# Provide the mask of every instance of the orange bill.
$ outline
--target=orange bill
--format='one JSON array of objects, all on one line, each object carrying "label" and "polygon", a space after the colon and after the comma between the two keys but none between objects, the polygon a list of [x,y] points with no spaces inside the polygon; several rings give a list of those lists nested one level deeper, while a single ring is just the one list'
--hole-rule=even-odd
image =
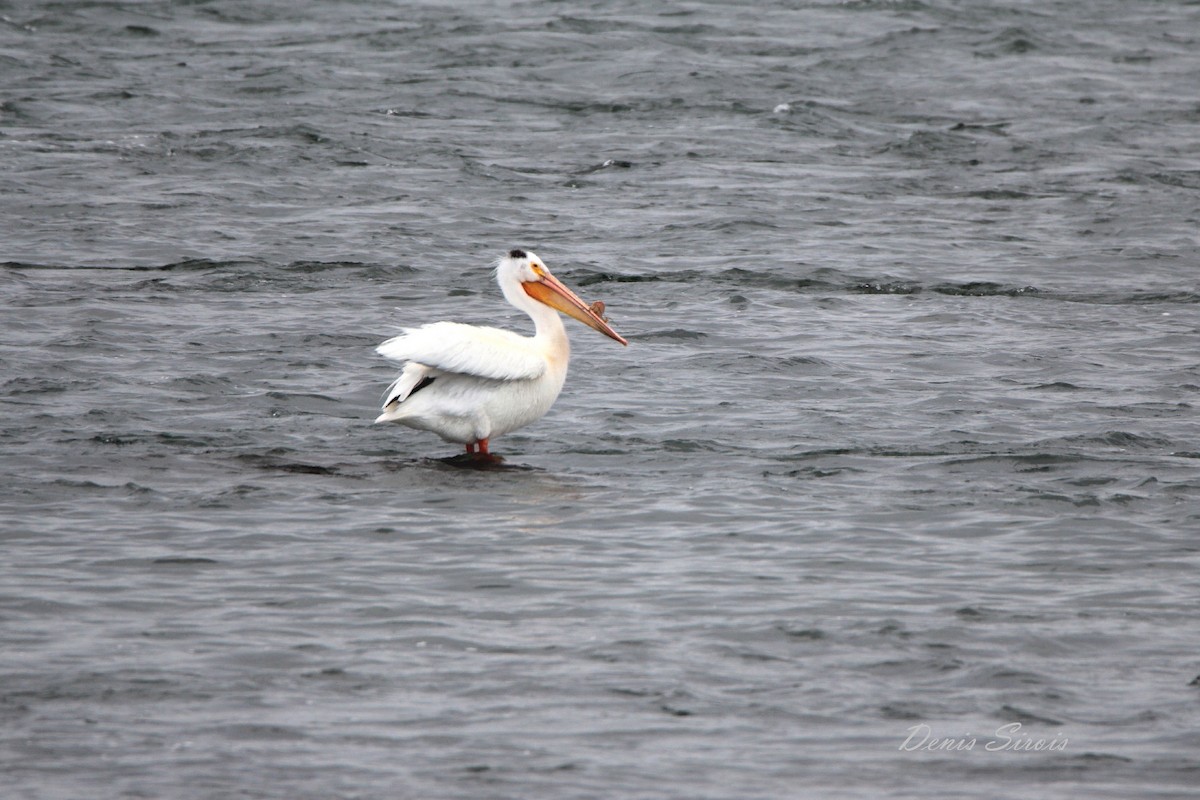
[{"label": "orange bill", "polygon": [[563,313],[604,334],[624,345],[629,343],[622,337],[601,317],[587,304],[555,277],[547,272],[540,280],[522,283],[524,290],[533,298]]}]

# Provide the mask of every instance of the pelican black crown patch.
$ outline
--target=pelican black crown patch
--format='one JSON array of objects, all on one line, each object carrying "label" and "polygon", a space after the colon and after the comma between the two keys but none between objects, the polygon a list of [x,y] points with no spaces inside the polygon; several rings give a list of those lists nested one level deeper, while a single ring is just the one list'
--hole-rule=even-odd
[{"label": "pelican black crown patch", "polygon": [[508,258],[519,259],[526,258],[527,254],[524,250],[518,249],[512,249],[508,254]]}]

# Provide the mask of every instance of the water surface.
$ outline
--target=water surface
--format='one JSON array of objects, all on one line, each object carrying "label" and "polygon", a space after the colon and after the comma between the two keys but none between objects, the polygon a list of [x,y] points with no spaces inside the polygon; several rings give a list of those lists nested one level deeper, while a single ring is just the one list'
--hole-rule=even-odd
[{"label": "water surface", "polygon": [[[1186,797],[1197,779],[1196,535],[1200,514],[1198,308],[1200,6],[1177,3],[798,2],[751,8],[721,3],[261,3],[199,2],[0,4],[0,218],[4,219],[0,535],[0,766],[11,797],[377,798]],[[465,471],[445,462],[458,448],[419,431],[370,425],[393,370],[372,348],[400,326],[445,319],[529,329],[492,284],[490,262],[512,246],[532,248],[588,300],[603,299],[627,349],[572,323],[573,368],[558,404],[542,422],[494,442],[509,469]],[[997,730],[1016,722],[1022,739],[1063,745],[1034,752],[1010,748]]]}]

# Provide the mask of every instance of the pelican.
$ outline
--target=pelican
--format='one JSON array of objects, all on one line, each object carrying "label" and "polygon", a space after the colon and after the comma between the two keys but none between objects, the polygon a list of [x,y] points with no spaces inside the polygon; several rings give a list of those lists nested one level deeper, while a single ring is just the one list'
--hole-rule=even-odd
[{"label": "pelican", "polygon": [[553,404],[564,385],[569,359],[569,344],[559,311],[625,345],[629,344],[602,318],[602,304],[588,305],[554,276],[536,254],[515,248],[499,261],[495,276],[507,302],[529,315],[535,325],[535,336],[527,337],[502,329],[441,321],[409,329],[377,346],[376,352],[392,361],[405,362],[400,376],[386,389],[382,412],[374,422],[392,422],[438,434],[446,441],[464,444],[467,454],[477,458],[496,459],[489,452],[490,440],[539,420]]}]

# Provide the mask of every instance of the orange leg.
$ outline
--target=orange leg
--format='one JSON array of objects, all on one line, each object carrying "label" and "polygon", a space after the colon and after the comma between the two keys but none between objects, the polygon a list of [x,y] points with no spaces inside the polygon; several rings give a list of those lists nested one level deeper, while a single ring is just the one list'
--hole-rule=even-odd
[{"label": "orange leg", "polygon": [[489,441],[486,437],[475,442],[465,443],[466,457],[470,462],[479,465],[501,464],[505,460],[500,456],[489,453]]}]

